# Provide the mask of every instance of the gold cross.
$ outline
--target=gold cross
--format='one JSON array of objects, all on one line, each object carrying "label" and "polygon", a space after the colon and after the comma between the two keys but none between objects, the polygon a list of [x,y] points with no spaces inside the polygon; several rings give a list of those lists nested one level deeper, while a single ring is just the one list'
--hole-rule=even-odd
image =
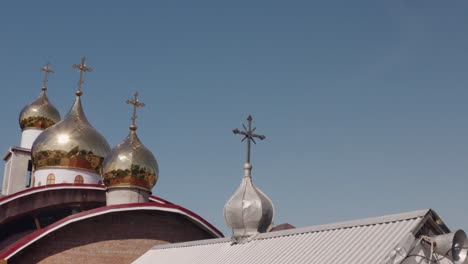
[{"label": "gold cross", "polygon": [[252,128],[252,122],[253,118],[250,114],[247,119],[248,123],[248,127],[246,127],[243,123],[242,125],[244,129],[244,131],[242,131],[238,129],[234,129],[233,132],[235,134],[240,134],[244,136],[245,137],[241,140],[243,141],[247,139],[247,154],[246,163],[250,163],[251,143],[252,141],[255,145],[256,143],[254,139],[254,138],[258,138],[263,141],[266,137],[263,135],[253,133],[256,129],[256,127]]},{"label": "gold cross", "polygon": [[83,73],[86,72],[92,72],[93,70],[92,68],[88,67],[86,67],[86,58],[84,55],[82,58],[81,64],[73,64],[72,67],[78,69],[78,70],[80,73],[80,78],[77,84],[78,86],[77,96],[81,96],[82,92],[81,89],[83,82],[84,84],[83,77]]},{"label": "gold cross", "polygon": [[138,92],[135,92],[134,95],[134,99],[132,100],[127,100],[126,103],[129,104],[133,105],[133,114],[131,119],[132,121],[132,125],[130,126],[130,130],[134,131],[137,129],[136,122],[137,116],[136,112],[138,107],[144,107],[145,105],[144,103],[140,102],[138,96]]},{"label": "gold cross", "polygon": [[44,76],[42,90],[44,91],[48,90],[47,89],[46,83],[48,82],[48,74],[50,73],[54,73],[54,71],[53,69],[49,67],[49,63],[47,63],[47,64],[40,68],[40,70],[44,72],[45,74],[45,78]]}]

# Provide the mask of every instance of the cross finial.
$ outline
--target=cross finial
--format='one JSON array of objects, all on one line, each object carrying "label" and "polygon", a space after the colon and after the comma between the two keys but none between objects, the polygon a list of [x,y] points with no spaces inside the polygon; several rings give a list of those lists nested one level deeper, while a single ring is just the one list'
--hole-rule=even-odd
[{"label": "cross finial", "polygon": [[133,105],[133,114],[131,119],[132,121],[132,125],[130,126],[130,130],[135,131],[136,131],[137,128],[136,123],[137,116],[136,112],[138,107],[144,107],[145,105],[144,103],[140,102],[138,96],[138,92],[136,92],[135,91],[133,100],[127,100],[126,103],[129,104]]},{"label": "cross finial", "polygon": [[47,89],[46,83],[48,82],[48,74],[50,73],[54,73],[54,71],[53,69],[49,67],[49,63],[47,63],[47,64],[40,68],[40,70],[44,72],[45,74],[43,81],[42,90],[44,91],[48,90]]},{"label": "cross finial", "polygon": [[247,119],[248,123],[248,127],[246,127],[243,123],[242,125],[244,129],[244,131],[242,131],[238,129],[234,129],[233,132],[235,134],[240,134],[245,136],[242,140],[242,142],[247,139],[247,156],[246,163],[250,164],[250,152],[251,142],[256,143],[254,139],[254,138],[258,138],[263,141],[266,137],[263,135],[256,134],[252,133],[256,130],[256,127],[252,128],[252,122],[253,118],[250,114]]},{"label": "cross finial", "polygon": [[84,55],[82,58],[81,64],[73,64],[72,67],[78,69],[78,70],[80,73],[80,78],[77,84],[78,85],[78,89],[76,93],[77,96],[81,96],[82,94],[81,87],[82,89],[82,84],[84,83],[83,78],[83,73],[86,72],[92,72],[93,70],[92,68],[88,67],[86,67],[86,58]]}]

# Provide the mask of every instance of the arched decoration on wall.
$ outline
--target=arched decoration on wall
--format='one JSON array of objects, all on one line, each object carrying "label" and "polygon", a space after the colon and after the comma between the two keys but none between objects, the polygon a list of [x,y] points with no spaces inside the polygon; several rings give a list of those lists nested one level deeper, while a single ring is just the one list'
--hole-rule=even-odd
[{"label": "arched decoration on wall", "polygon": [[83,184],[84,182],[84,180],[83,176],[79,175],[77,175],[74,180],[74,183],[77,184]]},{"label": "arched decoration on wall", "polygon": [[55,175],[51,173],[47,176],[47,180],[46,184],[48,185],[51,184],[55,184]]}]

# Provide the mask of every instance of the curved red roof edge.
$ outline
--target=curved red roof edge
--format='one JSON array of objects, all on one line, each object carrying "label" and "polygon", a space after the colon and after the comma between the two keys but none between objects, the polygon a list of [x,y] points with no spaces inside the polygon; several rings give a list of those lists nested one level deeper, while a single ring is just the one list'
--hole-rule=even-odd
[{"label": "curved red roof edge", "polygon": [[[0,203],[6,200],[7,200],[29,193],[34,192],[39,190],[54,189],[62,187],[93,187],[99,189],[105,190],[106,189],[105,185],[99,184],[76,184],[66,183],[62,183],[60,184],[43,185],[41,186],[33,187],[22,190],[12,194],[0,197]],[[153,198],[154,200],[158,200],[168,204],[173,204],[173,203],[164,199],[154,195],[150,195],[150,198]]]},{"label": "curved red roof edge", "polygon": [[169,201],[154,195],[150,195],[149,198],[151,199],[158,200],[166,204],[173,204],[173,203]]},{"label": "curved red roof edge", "polygon": [[6,196],[2,196],[0,199],[0,202],[25,194],[37,191],[37,190],[48,189],[54,189],[58,187],[93,187],[101,189],[105,189],[105,185],[95,184],[77,184],[64,183],[60,184],[57,184],[45,185],[34,187],[28,188],[17,192]]},{"label": "curved red roof edge", "polygon": [[[5,200],[11,199],[20,196],[40,190],[54,189],[62,187],[90,187],[104,190],[106,189],[105,185],[99,184],[77,184],[63,183],[61,184],[54,184],[28,188],[10,195],[4,196],[0,198],[0,203]],[[200,216],[193,212],[181,206],[175,204],[169,201],[154,195],[150,195],[150,199],[158,200],[163,202],[165,204],[175,206],[182,210],[182,211],[186,211],[196,216],[206,223],[209,226],[218,232],[222,235],[223,234],[212,225]],[[147,204],[145,203],[136,203],[139,204]],[[92,209],[91,211],[96,209]]]},{"label": "curved red roof edge", "polygon": [[[159,207],[179,210],[200,221],[209,228],[210,228],[212,232],[220,237],[224,237],[224,235],[216,228],[200,216],[193,212],[187,209],[177,205],[171,204],[159,204],[152,202],[148,202],[146,203],[140,203],[122,204],[106,206],[93,209],[81,212],[64,218],[54,223],[32,233],[27,235],[9,246],[0,252],[0,259],[6,259],[12,257],[18,249],[24,246],[30,242],[35,242],[36,239],[40,239],[39,236],[54,228],[72,220],[78,218],[88,215],[94,214],[100,212],[104,212],[112,209],[127,208],[150,207]],[[83,220],[88,218],[84,218],[77,221]]]}]

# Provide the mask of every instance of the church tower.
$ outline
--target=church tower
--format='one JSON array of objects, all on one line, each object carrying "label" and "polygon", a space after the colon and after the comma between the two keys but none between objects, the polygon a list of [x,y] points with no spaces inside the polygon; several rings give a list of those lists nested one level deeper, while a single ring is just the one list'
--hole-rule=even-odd
[{"label": "church tower", "polygon": [[104,183],[107,188],[107,205],[144,202],[148,202],[148,198],[151,193],[151,189],[155,186],[159,174],[159,170],[157,162],[154,156],[140,141],[136,133],[137,128],[136,123],[136,113],[137,107],[141,107],[145,105],[138,98],[138,93],[134,93],[134,100],[127,100],[127,103],[133,105],[133,111],[132,122],[129,135],[119,144],[114,148],[111,151],[104,161],[103,168],[103,173]]},{"label": "church tower", "polygon": [[32,172],[31,151],[31,147],[36,138],[46,129],[60,121],[60,115],[57,109],[50,103],[46,94],[48,77],[48,74],[55,72],[47,64],[40,69],[45,73],[41,93],[37,99],[27,105],[21,110],[19,118],[19,124],[22,131],[20,147],[11,147],[8,153],[4,156],[5,166],[2,189],[2,194],[6,195],[11,194],[24,189],[32,185],[32,180],[31,176]]},{"label": "church tower", "polygon": [[32,162],[34,166],[34,173],[33,178],[34,186],[65,183],[86,184],[97,184],[101,183],[101,177],[102,163],[105,156],[109,153],[110,148],[106,140],[88,121],[84,113],[81,102],[83,78],[84,72],[89,72],[93,70],[85,65],[86,59],[84,56],[81,63],[72,65],[80,72],[80,79],[78,83],[78,88],[75,101],[69,112],[62,120],[39,135],[32,145]]}]

